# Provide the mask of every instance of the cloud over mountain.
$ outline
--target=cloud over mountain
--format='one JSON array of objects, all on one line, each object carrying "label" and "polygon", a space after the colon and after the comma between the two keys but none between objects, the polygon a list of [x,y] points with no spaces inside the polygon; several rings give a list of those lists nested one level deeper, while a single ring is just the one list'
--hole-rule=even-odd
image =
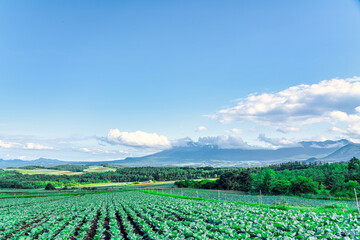
[{"label": "cloud over mountain", "polygon": [[234,135],[219,135],[221,136],[216,136],[200,137],[198,140],[197,144],[202,145],[215,145],[223,149],[237,149],[235,148],[242,149],[246,149],[253,148],[245,142],[242,138]]},{"label": "cloud over mountain", "polygon": [[300,146],[300,144],[298,142],[292,141],[288,139],[284,138],[274,138],[266,137],[266,135],[264,134],[259,134],[258,139],[258,140],[266,143],[271,145],[271,146],[276,148],[281,147],[293,147]]}]

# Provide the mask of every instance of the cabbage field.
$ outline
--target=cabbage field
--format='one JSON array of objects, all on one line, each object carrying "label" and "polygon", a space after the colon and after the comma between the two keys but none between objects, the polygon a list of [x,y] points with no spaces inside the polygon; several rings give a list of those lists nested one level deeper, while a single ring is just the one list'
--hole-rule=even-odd
[{"label": "cabbage field", "polygon": [[360,218],[358,214],[352,213],[337,214],[333,212],[304,212],[297,210],[283,210],[270,208],[265,205],[252,205],[229,201],[186,199],[158,195],[137,191],[125,191],[94,194],[89,194],[70,196],[54,196],[34,198],[12,199],[0,199],[0,239],[145,239],[360,239]]},{"label": "cabbage field", "polygon": [[[251,203],[259,203],[260,199],[259,195],[252,195],[244,194],[234,191],[220,191],[216,190],[194,189],[167,188],[157,188],[151,191],[161,193],[192,197],[209,199],[218,200],[231,201]],[[263,204],[273,204],[286,202],[287,204],[295,206],[305,206],[316,207],[332,205],[334,204],[339,205],[345,205],[349,208],[356,209],[356,202],[353,200],[333,200],[313,199],[290,196],[281,195],[277,196],[273,195],[261,195],[261,200]],[[143,189],[146,190],[151,190],[151,188]]]}]

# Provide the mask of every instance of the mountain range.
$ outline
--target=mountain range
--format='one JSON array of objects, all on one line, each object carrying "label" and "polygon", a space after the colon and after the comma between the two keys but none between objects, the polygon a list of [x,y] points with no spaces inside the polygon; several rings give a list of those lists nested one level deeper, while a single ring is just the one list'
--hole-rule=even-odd
[{"label": "mountain range", "polygon": [[314,141],[309,141],[299,142],[296,146],[273,149],[226,149],[220,148],[216,145],[202,145],[191,142],[184,146],[176,147],[153,154],[141,157],[127,158],[123,160],[93,162],[65,161],[41,158],[30,161],[26,161],[17,159],[11,160],[4,160],[0,159],[0,168],[15,167],[19,167],[32,165],[48,167],[65,164],[82,164],[89,165],[112,164],[117,164],[125,166],[191,166],[195,167],[202,166],[225,167],[243,167],[260,166],[285,162],[294,161],[317,162],[328,162],[347,161],[354,157],[360,157],[360,144],[356,144],[344,139],[336,141],[329,140],[320,142]]}]

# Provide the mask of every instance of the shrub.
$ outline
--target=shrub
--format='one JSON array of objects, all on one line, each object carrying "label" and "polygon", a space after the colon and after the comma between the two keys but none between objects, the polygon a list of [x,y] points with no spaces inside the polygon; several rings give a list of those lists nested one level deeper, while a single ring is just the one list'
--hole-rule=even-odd
[{"label": "shrub", "polygon": [[56,188],[50,183],[49,183],[45,186],[45,190],[55,190]]}]

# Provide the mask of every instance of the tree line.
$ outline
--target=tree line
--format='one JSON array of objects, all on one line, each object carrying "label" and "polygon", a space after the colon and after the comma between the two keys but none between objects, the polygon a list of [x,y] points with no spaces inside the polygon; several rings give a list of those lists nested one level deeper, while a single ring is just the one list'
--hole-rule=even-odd
[{"label": "tree line", "polygon": [[[114,172],[102,172],[84,173],[80,175],[66,175],[24,174],[14,171],[0,170],[0,188],[23,188],[27,189],[44,188],[50,181],[55,187],[74,186],[81,184],[112,182],[139,182],[151,180],[160,181],[166,181],[188,179],[217,178],[223,173],[236,170],[236,168],[220,168],[204,167],[200,168],[178,167],[130,167],[126,168],[119,168]],[[60,165],[62,166],[52,167],[52,169],[65,170],[73,170],[78,172],[86,168],[82,166],[76,165]],[[28,166],[26,169],[36,169],[37,167]]]},{"label": "tree line", "polygon": [[289,163],[259,168],[253,168],[239,169],[222,174],[218,180],[214,181],[204,180],[200,181],[184,180],[176,182],[177,187],[190,188],[219,189],[259,193],[260,191],[265,194],[291,194],[295,195],[308,194],[317,194],[330,195],[338,197],[346,197],[350,198],[354,196],[354,187],[360,192],[360,160],[354,157],[348,163],[318,164]]}]

